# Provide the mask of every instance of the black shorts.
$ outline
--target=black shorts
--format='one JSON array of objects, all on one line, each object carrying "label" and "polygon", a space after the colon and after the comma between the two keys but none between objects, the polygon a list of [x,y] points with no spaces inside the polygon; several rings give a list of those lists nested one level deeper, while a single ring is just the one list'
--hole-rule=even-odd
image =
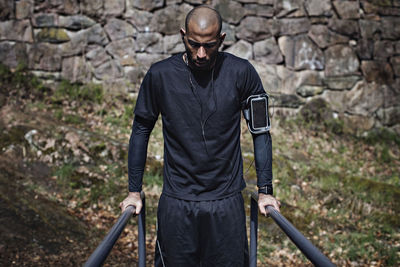
[{"label": "black shorts", "polygon": [[220,200],[206,201],[187,201],[161,195],[158,208],[158,224],[157,239],[155,253],[155,267],[194,267],[198,266],[205,267],[218,266],[241,267],[248,266],[248,243],[247,238],[244,205],[242,195],[239,193],[232,196]]}]

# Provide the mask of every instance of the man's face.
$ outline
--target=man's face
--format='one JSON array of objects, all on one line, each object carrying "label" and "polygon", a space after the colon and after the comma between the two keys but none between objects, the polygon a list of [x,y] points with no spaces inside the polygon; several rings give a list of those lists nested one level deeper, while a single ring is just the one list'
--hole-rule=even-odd
[{"label": "man's face", "polygon": [[202,29],[194,23],[189,23],[187,32],[181,28],[181,33],[185,47],[189,63],[192,68],[200,70],[210,70],[214,66],[218,51],[218,50],[222,43],[225,36],[225,34],[218,34],[218,24]]}]

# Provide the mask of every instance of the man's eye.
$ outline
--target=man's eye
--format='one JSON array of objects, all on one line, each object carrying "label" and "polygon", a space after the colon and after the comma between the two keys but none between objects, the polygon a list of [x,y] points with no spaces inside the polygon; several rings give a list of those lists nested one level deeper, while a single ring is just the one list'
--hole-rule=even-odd
[{"label": "man's eye", "polygon": [[205,43],[204,46],[206,48],[212,48],[216,46],[217,42],[211,42],[209,43]]},{"label": "man's eye", "polygon": [[189,40],[188,39],[189,44],[194,48],[199,48],[201,45],[202,44]]}]

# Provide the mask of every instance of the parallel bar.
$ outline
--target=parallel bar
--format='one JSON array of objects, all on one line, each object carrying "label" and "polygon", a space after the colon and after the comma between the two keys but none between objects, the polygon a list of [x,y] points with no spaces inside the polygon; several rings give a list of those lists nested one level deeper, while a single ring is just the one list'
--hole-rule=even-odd
[{"label": "parallel bar", "polygon": [[138,254],[139,258],[138,267],[145,267],[146,263],[146,254],[145,235],[145,219],[146,215],[145,208],[145,198],[143,194],[142,199],[143,206],[142,210],[139,215],[138,222]]},{"label": "parallel bar", "polygon": [[[100,244],[96,249],[91,255],[83,267],[93,267],[102,266],[105,260],[109,254],[114,245],[117,240],[131,217],[136,215],[134,206],[128,206],[126,209],[118,219],[109,232]],[[145,196],[143,192],[141,194],[143,205],[140,215],[139,213],[139,241],[138,239],[139,247],[139,267],[144,267],[145,265],[145,207]]]},{"label": "parallel bar", "polygon": [[250,217],[250,250],[249,263],[249,267],[256,267],[257,265],[257,242],[258,222],[258,205],[257,201],[253,198],[251,198]]},{"label": "parallel bar", "polygon": [[[302,234],[282,215],[274,208],[271,206],[267,206],[269,214],[272,218],[293,242],[303,253],[315,266],[325,266],[329,267],[332,266],[336,266],[323,254],[306,238]],[[256,201],[258,200],[258,196],[254,193],[252,193],[252,198]]]}]

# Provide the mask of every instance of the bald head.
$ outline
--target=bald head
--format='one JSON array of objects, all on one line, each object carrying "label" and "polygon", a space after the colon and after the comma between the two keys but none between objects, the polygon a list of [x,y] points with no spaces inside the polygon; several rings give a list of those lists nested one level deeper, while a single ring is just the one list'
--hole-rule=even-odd
[{"label": "bald head", "polygon": [[201,30],[204,30],[216,27],[218,36],[221,32],[222,26],[222,19],[219,13],[214,9],[210,7],[205,5],[201,5],[194,8],[187,14],[185,22],[185,28],[187,33],[191,27],[191,26],[195,26]]}]

